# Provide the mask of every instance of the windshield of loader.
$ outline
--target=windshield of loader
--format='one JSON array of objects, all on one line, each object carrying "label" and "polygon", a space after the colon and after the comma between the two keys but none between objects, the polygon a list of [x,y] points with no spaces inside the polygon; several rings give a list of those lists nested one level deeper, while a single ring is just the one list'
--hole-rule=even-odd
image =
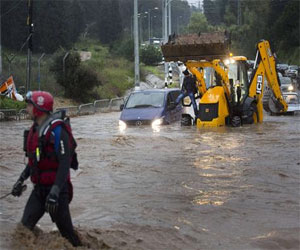
[{"label": "windshield of loader", "polygon": [[233,79],[232,80],[233,85],[231,87],[231,91],[233,102],[238,103],[243,101],[244,99],[248,94],[248,78],[246,66],[242,61],[233,61],[235,62],[227,64],[228,70],[228,75],[229,79]]}]

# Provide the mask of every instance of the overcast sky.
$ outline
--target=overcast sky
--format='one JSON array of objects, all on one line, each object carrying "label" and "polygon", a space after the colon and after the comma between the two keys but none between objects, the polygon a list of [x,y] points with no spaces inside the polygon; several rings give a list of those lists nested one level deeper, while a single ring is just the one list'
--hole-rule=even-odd
[{"label": "overcast sky", "polygon": [[202,0],[185,0],[190,3],[188,4],[192,4],[198,6],[199,1],[202,2]]}]

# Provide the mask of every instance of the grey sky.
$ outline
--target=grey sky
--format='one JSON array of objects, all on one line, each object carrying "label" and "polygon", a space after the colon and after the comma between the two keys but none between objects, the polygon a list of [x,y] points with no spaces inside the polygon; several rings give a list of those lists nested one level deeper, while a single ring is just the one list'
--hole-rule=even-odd
[{"label": "grey sky", "polygon": [[190,3],[189,4],[195,5],[198,6],[199,2],[202,2],[202,0],[185,0]]}]

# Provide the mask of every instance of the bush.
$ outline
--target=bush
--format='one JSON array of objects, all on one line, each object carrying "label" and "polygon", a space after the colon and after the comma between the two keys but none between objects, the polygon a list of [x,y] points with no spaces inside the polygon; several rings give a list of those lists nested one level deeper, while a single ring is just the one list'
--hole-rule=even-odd
[{"label": "bush", "polygon": [[63,65],[63,59],[66,53],[65,51],[59,51],[56,55],[54,62],[50,69],[55,75],[57,82],[65,89],[64,96],[72,99],[79,102],[87,102],[91,99],[97,98],[93,93],[93,88],[101,84],[98,79],[97,74],[93,69],[81,64],[79,53],[72,51],[65,60],[65,65]]},{"label": "bush", "polygon": [[26,105],[25,101],[19,102],[21,101],[16,101],[7,97],[3,96],[1,96],[0,99],[0,109],[17,109],[19,111],[20,109],[24,109],[26,106]]},{"label": "bush", "polygon": [[141,62],[142,62],[147,65],[155,65],[159,63],[162,59],[162,55],[160,49],[152,45],[148,45],[142,48],[141,48],[140,52]]},{"label": "bush", "polygon": [[113,54],[121,56],[125,58],[130,61],[134,61],[134,41],[130,38],[126,39],[122,41],[119,41],[115,43],[111,50]]}]

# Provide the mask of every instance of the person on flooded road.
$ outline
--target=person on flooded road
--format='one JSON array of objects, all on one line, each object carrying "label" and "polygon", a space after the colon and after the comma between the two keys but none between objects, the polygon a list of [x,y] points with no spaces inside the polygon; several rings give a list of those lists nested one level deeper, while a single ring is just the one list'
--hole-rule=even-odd
[{"label": "person on flooded road", "polygon": [[198,112],[197,105],[195,99],[195,94],[197,93],[197,89],[195,77],[191,75],[188,69],[186,68],[182,73],[185,75],[184,80],[182,86],[181,93],[177,98],[175,102],[174,108],[178,105],[181,100],[187,96],[189,96],[190,99],[192,103],[195,116],[197,116]]},{"label": "person on flooded road", "polygon": [[31,91],[26,95],[27,111],[34,121],[29,131],[24,131],[24,149],[28,158],[28,163],[13,187],[12,191],[12,195],[19,197],[22,193],[24,187],[23,182],[30,176],[34,187],[25,207],[21,223],[30,230],[33,230],[35,226],[44,213],[48,212],[53,222],[55,222],[62,236],[68,239],[73,246],[82,246],[81,242],[78,236],[74,230],[69,209],[69,204],[72,200],[73,190],[70,178],[70,167],[77,169],[78,165],[76,153],[75,154],[76,143],[73,137],[70,125],[68,119],[64,119],[64,112],[52,113],[53,109],[53,98],[50,93],[42,91]]}]

